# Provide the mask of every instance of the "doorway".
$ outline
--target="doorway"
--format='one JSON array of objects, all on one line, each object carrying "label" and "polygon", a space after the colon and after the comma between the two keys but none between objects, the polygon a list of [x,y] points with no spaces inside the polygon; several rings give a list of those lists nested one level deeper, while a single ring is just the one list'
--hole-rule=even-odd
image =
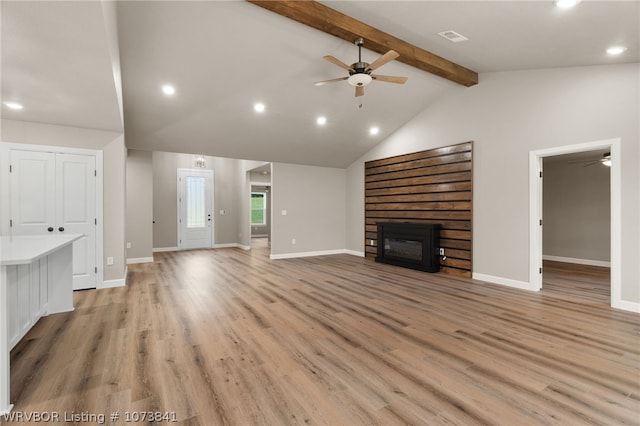
[{"label": "doorway", "polygon": [[271,239],[271,228],[270,224],[271,220],[271,195],[270,186],[266,185],[252,185],[251,188],[250,200],[251,206],[251,231],[252,247],[255,240],[265,240],[267,247],[270,243]]},{"label": "doorway", "polygon": [[98,260],[102,254],[101,224],[102,176],[101,157],[96,151],[65,148],[11,144],[6,146],[8,154],[8,187],[3,190],[9,200],[7,212],[10,218],[8,234],[13,236],[28,235],[80,234],[84,236],[73,243],[73,290],[96,288],[102,281],[102,268],[98,268]]},{"label": "doorway", "polygon": [[622,306],[621,291],[621,189],[620,154],[620,139],[606,140],[535,151],[530,152],[529,158],[530,188],[529,186],[530,208],[530,281],[530,290],[538,291],[542,288],[543,270],[543,161],[546,158],[560,155],[593,151],[606,150],[610,153],[610,260],[610,305],[615,308]]},{"label": "doorway", "polygon": [[553,156],[543,158],[542,199],[543,237],[542,241],[543,267],[542,288],[546,293],[594,304],[609,305],[610,301],[610,205],[610,169],[608,165],[608,148],[599,150]]},{"label": "doorway", "polygon": [[213,244],[213,181],[214,177],[212,170],[177,168],[178,189],[177,198],[178,214],[178,246],[179,250],[202,248],[211,248]]},{"label": "doorway", "polygon": [[249,205],[248,225],[250,237],[250,245],[251,249],[265,249],[267,252],[270,248],[272,232],[271,220],[272,216],[272,182],[271,163],[266,163],[262,165],[247,171],[247,181],[249,193],[249,200],[247,200]]}]

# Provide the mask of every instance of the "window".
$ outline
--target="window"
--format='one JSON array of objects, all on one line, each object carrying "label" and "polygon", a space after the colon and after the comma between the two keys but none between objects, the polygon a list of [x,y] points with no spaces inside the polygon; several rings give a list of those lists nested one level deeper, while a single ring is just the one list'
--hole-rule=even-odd
[{"label": "window", "polygon": [[190,176],[186,176],[187,202],[187,228],[201,228],[205,227],[205,177]]},{"label": "window", "polygon": [[263,226],[266,225],[266,193],[262,192],[251,192],[251,225]]}]

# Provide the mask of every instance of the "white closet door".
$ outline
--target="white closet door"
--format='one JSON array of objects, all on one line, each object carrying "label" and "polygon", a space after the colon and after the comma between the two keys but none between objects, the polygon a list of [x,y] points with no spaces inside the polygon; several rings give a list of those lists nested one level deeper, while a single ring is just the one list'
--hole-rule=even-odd
[{"label": "white closet door", "polygon": [[12,235],[33,235],[55,233],[85,234],[85,237],[74,242],[73,253],[73,289],[96,288],[96,197],[95,156],[31,151],[11,150],[11,175],[10,173]]},{"label": "white closet door", "polygon": [[73,286],[74,290],[96,287],[96,210],[95,212],[96,198],[95,156],[70,154],[56,154],[56,231],[60,233],[82,234],[86,236],[73,243]]},{"label": "white closet door", "polygon": [[56,194],[55,180],[56,170],[55,153],[11,150],[11,231],[12,235],[29,235],[46,234],[50,232],[55,232],[56,218],[55,204]]}]

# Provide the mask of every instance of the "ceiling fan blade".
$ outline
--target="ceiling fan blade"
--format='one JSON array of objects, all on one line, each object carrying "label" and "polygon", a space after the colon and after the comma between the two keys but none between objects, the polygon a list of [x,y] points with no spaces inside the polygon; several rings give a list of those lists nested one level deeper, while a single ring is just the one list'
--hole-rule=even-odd
[{"label": "ceiling fan blade", "polygon": [[355,89],[355,97],[363,96],[364,94],[364,86],[356,86]]},{"label": "ceiling fan blade", "polygon": [[342,77],[340,78],[333,79],[312,83],[316,86],[319,86],[331,83],[347,80],[349,78],[347,77]]},{"label": "ceiling fan blade", "polygon": [[407,77],[391,76],[379,75],[375,75],[373,74],[371,75],[372,79],[381,81],[399,84],[405,84],[408,79]]},{"label": "ceiling fan blade", "polygon": [[374,70],[391,61],[399,57],[399,54],[393,50],[390,50],[381,56],[372,63],[367,67],[366,71],[370,71]]},{"label": "ceiling fan blade", "polygon": [[346,70],[350,71],[354,71],[352,67],[344,63],[338,59],[330,55],[323,56],[323,60],[324,59]]}]

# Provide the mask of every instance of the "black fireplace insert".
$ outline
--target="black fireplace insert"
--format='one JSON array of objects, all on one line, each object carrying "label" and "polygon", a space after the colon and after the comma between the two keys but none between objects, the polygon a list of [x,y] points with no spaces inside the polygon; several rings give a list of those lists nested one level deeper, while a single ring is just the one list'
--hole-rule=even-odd
[{"label": "black fireplace insert", "polygon": [[430,272],[438,272],[440,268],[439,256],[440,224],[407,223],[377,223],[377,255],[374,261]]}]

